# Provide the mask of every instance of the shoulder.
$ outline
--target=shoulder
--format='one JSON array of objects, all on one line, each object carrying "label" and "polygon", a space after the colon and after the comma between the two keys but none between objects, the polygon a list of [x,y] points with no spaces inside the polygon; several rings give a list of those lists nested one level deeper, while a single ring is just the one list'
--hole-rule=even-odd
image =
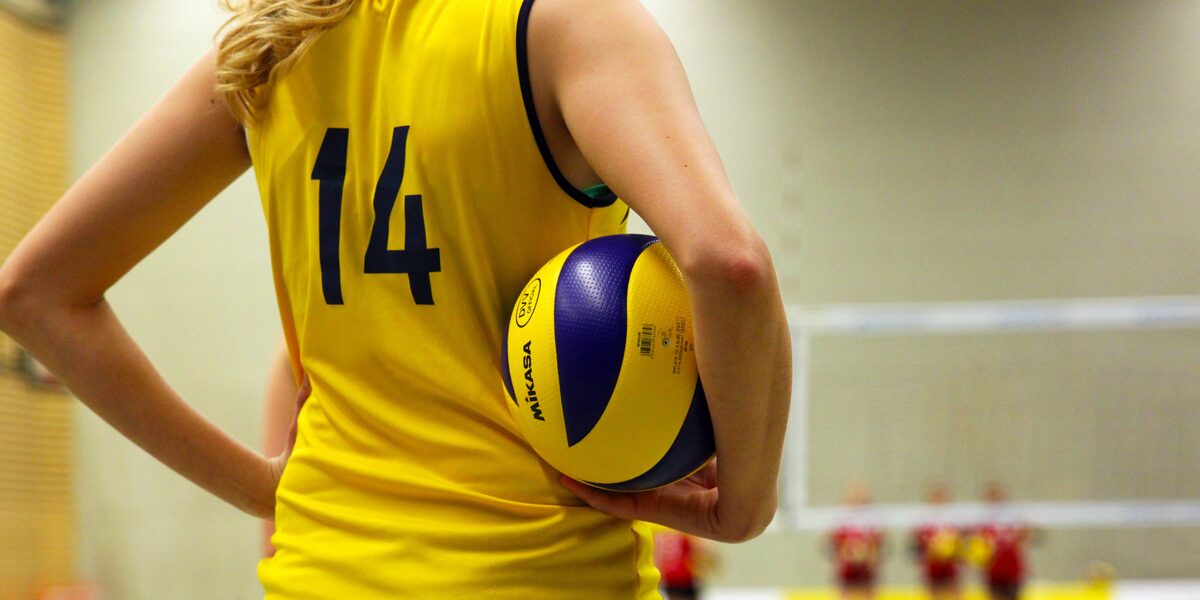
[{"label": "shoulder", "polygon": [[567,27],[574,27],[585,24],[616,23],[623,19],[636,18],[642,15],[650,16],[639,0],[521,0],[524,6],[531,10],[532,18],[538,22]]},{"label": "shoulder", "polygon": [[628,44],[669,44],[666,35],[650,13],[638,0],[535,0],[524,0],[529,10],[528,38],[531,49],[547,51],[539,54],[549,65],[574,65],[581,57],[606,56]]}]

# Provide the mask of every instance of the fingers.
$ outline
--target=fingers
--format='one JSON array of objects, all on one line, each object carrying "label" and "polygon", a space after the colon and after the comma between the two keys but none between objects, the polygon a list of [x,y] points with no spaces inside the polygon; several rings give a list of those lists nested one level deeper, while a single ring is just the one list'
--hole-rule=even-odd
[{"label": "fingers", "polygon": [[716,458],[715,457],[688,478],[693,482],[707,489],[711,489],[717,487],[717,471]]},{"label": "fingers", "polygon": [[277,489],[286,465],[287,453],[267,459],[267,463],[268,473],[271,479],[273,489]]},{"label": "fingers", "polygon": [[303,373],[302,380],[297,390],[296,407],[296,412],[289,428],[287,446],[285,450],[285,454],[290,454],[291,449],[294,447],[298,433],[298,421],[300,412],[309,397],[311,393],[311,385],[307,373]]},{"label": "fingers", "polygon": [[560,476],[560,483],[585,502],[596,508],[601,508],[606,505],[608,498],[606,494],[597,489],[565,476]]},{"label": "fingers", "polygon": [[307,373],[302,374],[302,380],[297,389],[297,403],[298,409],[304,405],[311,393],[311,385]]},{"label": "fingers", "polygon": [[559,481],[573,493],[590,506],[612,516],[628,519],[635,519],[633,500],[631,494],[616,494],[607,492],[582,483],[563,475]]},{"label": "fingers", "polygon": [[715,481],[716,466],[710,463],[688,479],[666,487],[644,492],[620,493],[601,490],[564,476],[559,478],[561,483],[591,507],[611,516],[624,519],[648,521],[661,524],[686,533],[720,541],[729,541],[734,537],[724,532],[716,517],[718,496]]}]

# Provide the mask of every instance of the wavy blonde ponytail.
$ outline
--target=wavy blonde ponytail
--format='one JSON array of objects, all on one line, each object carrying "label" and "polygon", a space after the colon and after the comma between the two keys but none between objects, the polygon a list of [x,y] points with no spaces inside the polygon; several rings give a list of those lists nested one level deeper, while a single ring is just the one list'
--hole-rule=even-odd
[{"label": "wavy blonde ponytail", "polygon": [[336,25],[348,14],[356,0],[220,0],[221,8],[234,13],[218,32],[216,67],[217,92],[222,93],[231,112],[241,123],[250,123],[256,120],[265,102],[267,86],[277,74],[285,72],[317,38],[318,34]]}]

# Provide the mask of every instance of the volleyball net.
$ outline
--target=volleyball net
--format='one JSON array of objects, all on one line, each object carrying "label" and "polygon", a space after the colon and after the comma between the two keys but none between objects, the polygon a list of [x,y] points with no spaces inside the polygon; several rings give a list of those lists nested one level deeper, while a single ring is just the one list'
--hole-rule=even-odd
[{"label": "volleyball net", "polygon": [[828,530],[844,512],[838,502],[845,480],[861,480],[879,492],[869,514],[883,526],[914,527],[930,512],[919,491],[927,480],[944,480],[959,488],[959,499],[943,508],[948,518],[969,522],[981,518],[986,507],[972,496],[984,480],[1003,480],[1018,493],[1009,508],[1030,521],[1048,527],[1166,527],[1200,525],[1200,501],[1189,499],[1186,464],[1196,451],[1195,436],[1186,436],[1199,378],[1190,374],[1200,358],[1200,296],[788,306],[793,343],[794,389],[781,485],[781,511],[774,527],[812,531]]}]

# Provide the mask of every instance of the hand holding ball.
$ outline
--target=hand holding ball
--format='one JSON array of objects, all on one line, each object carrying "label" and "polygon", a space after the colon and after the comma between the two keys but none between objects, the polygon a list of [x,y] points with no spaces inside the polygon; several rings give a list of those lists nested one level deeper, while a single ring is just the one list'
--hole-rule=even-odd
[{"label": "hand holding ball", "polygon": [[513,310],[503,350],[502,369],[513,415],[524,438],[548,464],[573,479],[613,491],[641,491],[668,485],[700,469],[716,453],[712,425],[696,366],[690,300],[680,272],[658,238],[641,235],[613,235],[590,240],[564,251],[541,268],[523,290]]}]

